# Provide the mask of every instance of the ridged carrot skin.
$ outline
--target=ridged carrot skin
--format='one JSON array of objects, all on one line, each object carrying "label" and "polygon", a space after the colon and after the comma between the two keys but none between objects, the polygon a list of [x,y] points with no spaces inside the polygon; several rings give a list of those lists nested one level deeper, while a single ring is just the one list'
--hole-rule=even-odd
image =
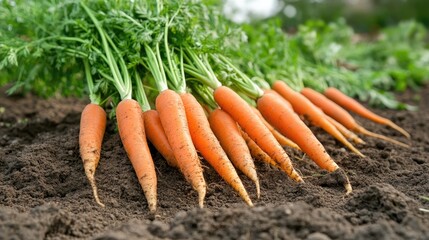
[{"label": "ridged carrot skin", "polygon": [[334,119],[351,131],[387,141],[398,145],[404,147],[409,147],[408,145],[398,141],[382,135],[371,132],[367,130],[358,124],[352,116],[344,109],[336,103],[329,99],[325,96],[321,94],[310,90],[304,89],[300,92],[302,92],[309,97],[308,98],[326,114]]},{"label": "ridged carrot skin", "polygon": [[346,95],[337,89],[332,87],[325,90],[324,95],[344,108],[348,110],[356,113],[363,117],[379,124],[386,125],[396,130],[408,138],[410,138],[410,134],[406,131],[388,119],[380,116],[372,112],[366,108],[354,99]]},{"label": "ridged carrot skin", "polygon": [[257,107],[266,120],[270,123],[284,135],[299,145],[301,149],[320,167],[328,171],[339,175],[341,183],[343,184],[346,190],[346,194],[349,194],[352,190],[350,182],[344,172],[334,161],[328,154],[323,146],[313,134],[309,128],[303,123],[299,117],[293,110],[286,106],[280,98],[273,94],[264,94],[257,102]]},{"label": "ridged carrot skin", "polygon": [[83,162],[84,168],[85,173],[90,184],[92,189],[95,200],[99,205],[104,207],[99,198],[96,184],[94,175],[100,159],[100,155],[103,137],[105,132],[106,124],[106,113],[103,108],[96,104],[91,103],[85,106],[84,110],[82,111],[80,123],[79,144],[81,158]]},{"label": "ridged carrot skin", "polygon": [[298,174],[293,167],[291,162],[288,156],[282,147],[277,141],[266,126],[262,122],[260,118],[255,114],[249,104],[246,103],[239,95],[229,88],[225,86],[220,86],[214,92],[214,96],[215,100],[223,110],[227,112],[240,126],[259,147],[270,156],[273,160],[277,162],[283,171],[287,173],[289,177],[298,182],[303,182],[302,178]]},{"label": "ridged carrot skin", "polygon": [[327,115],[325,115],[325,116],[329,122],[330,121],[345,137],[354,142],[357,144],[365,144],[365,143],[361,138],[338,122],[334,119]]},{"label": "ridged carrot skin", "polygon": [[234,188],[234,190],[238,192],[240,196],[249,206],[254,206],[238,175],[234,167],[221,146],[218,140],[212,131],[210,125],[203,109],[194,96],[188,93],[180,94],[185,108],[188,125],[193,142],[196,148],[206,160],[227,183]]},{"label": "ridged carrot skin", "polygon": [[270,131],[276,139],[280,144],[282,146],[287,146],[301,151],[301,149],[299,147],[299,146],[289,139],[288,139],[280,133],[264,119],[260,112],[256,108],[252,107],[252,110],[259,116],[261,120],[264,124]]},{"label": "ridged carrot skin", "polygon": [[298,114],[303,116],[309,120],[313,124],[322,128],[328,133],[339,141],[348,148],[355,153],[363,157],[365,156],[357,149],[341,134],[337,128],[333,125],[325,118],[325,114],[303,95],[291,89],[287,84],[282,81],[277,81],[272,85],[273,89],[289,102],[291,103],[294,110]]},{"label": "ridged carrot skin", "polygon": [[171,90],[164,90],[156,97],[156,106],[163,128],[173,152],[175,158],[179,167],[180,171],[184,174],[185,178],[198,193],[199,205],[202,208],[204,204],[204,200],[206,193],[206,183],[204,179],[203,172],[199,158],[191,137],[189,129],[184,106],[179,94]]},{"label": "ridged carrot skin", "polygon": [[242,136],[237,124],[227,113],[220,109],[215,109],[210,113],[209,118],[210,127],[219,141],[222,147],[233,164],[237,168],[242,172],[250,179],[254,182],[256,187],[257,196],[259,199],[260,193],[260,188],[259,181],[253,159],[246,143]]},{"label": "ridged carrot skin", "polygon": [[160,120],[158,112],[155,110],[148,110],[143,113],[146,133],[147,137],[150,141],[166,160],[169,165],[173,167],[178,167],[176,159],[175,159],[173,151],[170,145],[166,136]]},{"label": "ridged carrot skin", "polygon": [[119,103],[116,109],[116,115],[119,133],[122,143],[135,171],[140,184],[143,190],[149,206],[149,210],[152,212],[156,212],[157,202],[157,180],[155,168],[146,139],[143,115],[141,108],[138,102],[132,99],[125,99]]}]

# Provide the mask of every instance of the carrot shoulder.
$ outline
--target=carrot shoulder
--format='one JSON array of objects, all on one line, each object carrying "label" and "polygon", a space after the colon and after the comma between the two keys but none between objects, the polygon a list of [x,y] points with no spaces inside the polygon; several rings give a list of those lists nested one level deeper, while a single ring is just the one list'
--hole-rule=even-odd
[{"label": "carrot shoulder", "polygon": [[146,140],[144,123],[141,108],[137,101],[130,99],[125,99],[119,103],[116,109],[116,114],[119,133],[122,143],[135,171],[148,203],[150,211],[153,212],[156,210],[157,202],[157,179],[154,165],[148,145]]},{"label": "carrot shoulder", "polygon": [[104,207],[104,204],[100,201],[95,180],[95,172],[99,162],[102,142],[105,131],[106,125],[106,114],[103,108],[96,104],[91,103],[85,106],[84,110],[82,111],[80,123],[79,144],[81,158],[83,162],[84,168],[85,173],[90,184],[92,189],[95,200],[99,205]]},{"label": "carrot shoulder", "polygon": [[293,90],[285,83],[281,81],[276,81],[273,85],[273,89],[278,92],[281,96],[291,103],[295,112],[306,117],[313,124],[320,127],[347,147],[352,151],[360,156],[365,156],[357,149],[341,134],[339,130],[326,119],[324,113],[318,108],[309,100],[303,95]]},{"label": "carrot shoulder", "polygon": [[171,147],[178,166],[181,172],[184,174],[185,178],[198,193],[199,205],[202,208],[204,204],[204,200],[206,193],[206,183],[204,179],[202,167],[196,150],[193,144],[189,129],[184,106],[179,94],[171,90],[164,90],[156,97],[156,107],[163,127],[169,143]]},{"label": "carrot shoulder", "polygon": [[222,178],[238,192],[241,197],[249,206],[254,206],[248,195],[236,171],[211,129],[207,118],[203,109],[194,96],[188,93],[185,93],[180,95],[184,105],[185,106],[186,116],[188,120],[188,124],[192,140],[196,148]]},{"label": "carrot shoulder", "polygon": [[237,168],[242,172],[250,179],[254,182],[256,187],[257,197],[259,198],[260,194],[260,190],[259,181],[253,159],[246,143],[242,136],[237,124],[227,113],[220,109],[216,109],[211,112],[209,116],[209,120],[210,126],[214,133],[218,139],[222,147],[236,168]]},{"label": "carrot shoulder", "polygon": [[389,119],[379,116],[363,106],[359,102],[352,98],[346,95],[337,89],[332,87],[326,89],[324,93],[327,97],[338,104],[344,108],[348,110],[356,113],[363,117],[380,124],[389,126],[402,134],[408,138],[410,138],[410,134],[402,128],[397,125]]},{"label": "carrot shoulder", "polygon": [[239,124],[243,131],[247,133],[252,140],[275,161],[278,163],[282,170],[286,172],[292,179],[298,182],[303,182],[302,178],[298,174],[293,167],[291,162],[288,156],[284,150],[261,120],[247,103],[237,94],[229,88],[224,86],[220,86],[214,92],[214,98],[221,108],[225,111]]},{"label": "carrot shoulder", "polygon": [[[284,135],[293,141],[320,167],[330,172],[340,171],[340,168],[328,154],[322,144],[317,139],[310,130],[301,120],[298,115],[285,105],[279,97],[272,94],[264,94],[257,102],[257,107],[266,120],[270,123]],[[346,188],[347,192],[351,192],[351,186],[346,175],[344,174],[343,183]]]},{"label": "carrot shoulder", "polygon": [[148,110],[143,113],[144,119],[145,128],[147,137],[150,141],[166,160],[169,165],[173,167],[178,167],[176,159],[175,159],[173,151],[170,145],[166,136],[160,120],[158,112],[155,110]]}]

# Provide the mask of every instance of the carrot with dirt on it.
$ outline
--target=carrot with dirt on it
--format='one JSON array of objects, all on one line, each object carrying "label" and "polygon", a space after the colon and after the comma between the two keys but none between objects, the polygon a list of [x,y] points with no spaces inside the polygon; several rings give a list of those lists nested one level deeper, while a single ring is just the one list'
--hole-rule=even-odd
[{"label": "carrot with dirt on it", "polygon": [[346,95],[337,89],[332,87],[325,89],[324,95],[344,108],[348,110],[356,113],[363,117],[379,124],[385,125],[390,127],[394,129],[404,135],[405,137],[410,138],[410,134],[402,128],[397,125],[389,119],[382,117],[374,113],[368,109],[364,107],[364,106],[354,99]]},{"label": "carrot with dirt on it", "polygon": [[289,102],[291,103],[294,111],[308,119],[313,124],[320,127],[352,151],[362,157],[365,156],[357,149],[340,133],[338,129],[334,126],[325,118],[325,114],[303,95],[291,89],[287,84],[282,81],[277,81],[272,85],[273,89]]},{"label": "carrot with dirt on it", "polygon": [[222,147],[236,168],[237,168],[253,181],[256,187],[257,198],[261,197],[260,196],[260,188],[259,181],[253,159],[246,143],[242,136],[237,124],[227,113],[220,109],[214,109],[209,115],[209,120],[210,126],[214,133],[218,139]]},{"label": "carrot with dirt on it", "polygon": [[98,194],[97,187],[95,181],[95,172],[99,162],[100,158],[101,148],[103,137],[105,132],[106,124],[106,114],[103,108],[96,104],[91,103],[86,105],[81,115],[80,125],[79,140],[79,145],[80,155],[83,162],[84,170],[87,177],[92,188],[93,193],[95,200],[102,207],[106,206],[100,201]]},{"label": "carrot with dirt on it", "polygon": [[331,117],[338,122],[348,129],[356,133],[360,133],[368,136],[376,138],[396,144],[403,147],[410,147],[406,144],[382,135],[371,132],[359,125],[351,115],[343,108],[333,101],[328,98],[322,94],[315,91],[311,89],[304,88],[301,92],[317,106],[327,115]]},{"label": "carrot with dirt on it", "polygon": [[240,129],[243,138],[245,141],[250,151],[251,156],[256,160],[263,162],[275,167],[276,168],[282,170],[278,163],[276,162],[255,143],[248,135],[248,134],[241,130]]},{"label": "carrot with dirt on it", "polygon": [[346,190],[346,194],[350,193],[352,189],[351,185],[345,173],[328,154],[323,146],[299,117],[292,109],[284,105],[283,101],[277,96],[273,94],[265,94],[257,100],[257,108],[269,123],[277,129],[284,135],[293,141],[320,167],[334,174],[339,174],[338,179],[344,186]]},{"label": "carrot with dirt on it", "polygon": [[249,206],[254,206],[236,171],[219,142],[212,131],[210,125],[203,109],[194,96],[189,93],[182,93],[180,96],[184,105],[189,128],[192,140],[196,148],[201,154],[224,180],[232,187]]}]

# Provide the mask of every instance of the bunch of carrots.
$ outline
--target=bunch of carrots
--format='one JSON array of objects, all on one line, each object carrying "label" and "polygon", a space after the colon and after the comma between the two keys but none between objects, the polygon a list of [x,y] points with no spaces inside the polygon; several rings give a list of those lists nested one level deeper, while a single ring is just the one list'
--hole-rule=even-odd
[{"label": "bunch of carrots", "polygon": [[[29,76],[17,79],[16,86],[35,86],[45,74],[32,64],[39,61],[47,62],[46,69],[58,75],[69,74],[83,81],[91,102],[83,110],[80,124],[79,145],[85,173],[91,185],[96,203],[104,206],[98,195],[95,180],[95,172],[99,163],[107,117],[106,109],[111,109],[110,114],[115,119],[122,143],[146,198],[149,210],[155,212],[157,207],[157,175],[148,145],[149,140],[171,166],[177,168],[198,194],[198,206],[203,207],[207,188],[198,152],[250,207],[254,204],[237,173],[237,169],[254,182],[258,198],[261,190],[254,160],[261,160],[283,171],[295,182],[304,183],[303,178],[295,168],[284,147],[289,147],[302,151],[322,169],[339,176],[339,183],[344,185],[347,195],[353,189],[344,170],[338,166],[302,119],[308,119],[310,123],[322,128],[360,157],[365,157],[350,141],[359,144],[365,143],[357,134],[379,138],[404,147],[409,147],[405,143],[371,132],[360,126],[347,111],[351,111],[371,120],[394,128],[409,138],[409,134],[391,121],[373,113],[351,98],[334,88],[327,88],[322,94],[307,87],[295,92],[288,84],[287,80],[270,81],[261,79],[251,79],[222,51],[229,46],[226,40],[236,37],[214,7],[190,1],[118,1],[58,1],[25,3],[18,1],[17,5],[3,8],[11,20],[19,15],[23,20],[12,26],[17,35],[4,34],[10,41],[3,40],[1,54],[9,57],[1,66]],[[59,87],[63,83],[52,80],[52,84]],[[41,9],[48,9],[53,14],[47,14]]]}]

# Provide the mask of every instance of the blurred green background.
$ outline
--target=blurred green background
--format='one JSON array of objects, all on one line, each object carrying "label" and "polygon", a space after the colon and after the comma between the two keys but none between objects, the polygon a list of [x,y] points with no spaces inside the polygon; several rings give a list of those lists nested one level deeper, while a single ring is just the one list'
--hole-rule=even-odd
[{"label": "blurred green background", "polygon": [[353,26],[356,31],[361,32],[371,32],[376,31],[380,28],[394,24],[402,20],[414,19],[422,23],[427,27],[429,26],[429,0],[279,0],[276,16],[280,17],[283,21],[283,26],[285,29],[292,30],[299,24],[309,19],[321,19],[327,21],[333,21],[341,17],[345,18],[348,23]]}]

